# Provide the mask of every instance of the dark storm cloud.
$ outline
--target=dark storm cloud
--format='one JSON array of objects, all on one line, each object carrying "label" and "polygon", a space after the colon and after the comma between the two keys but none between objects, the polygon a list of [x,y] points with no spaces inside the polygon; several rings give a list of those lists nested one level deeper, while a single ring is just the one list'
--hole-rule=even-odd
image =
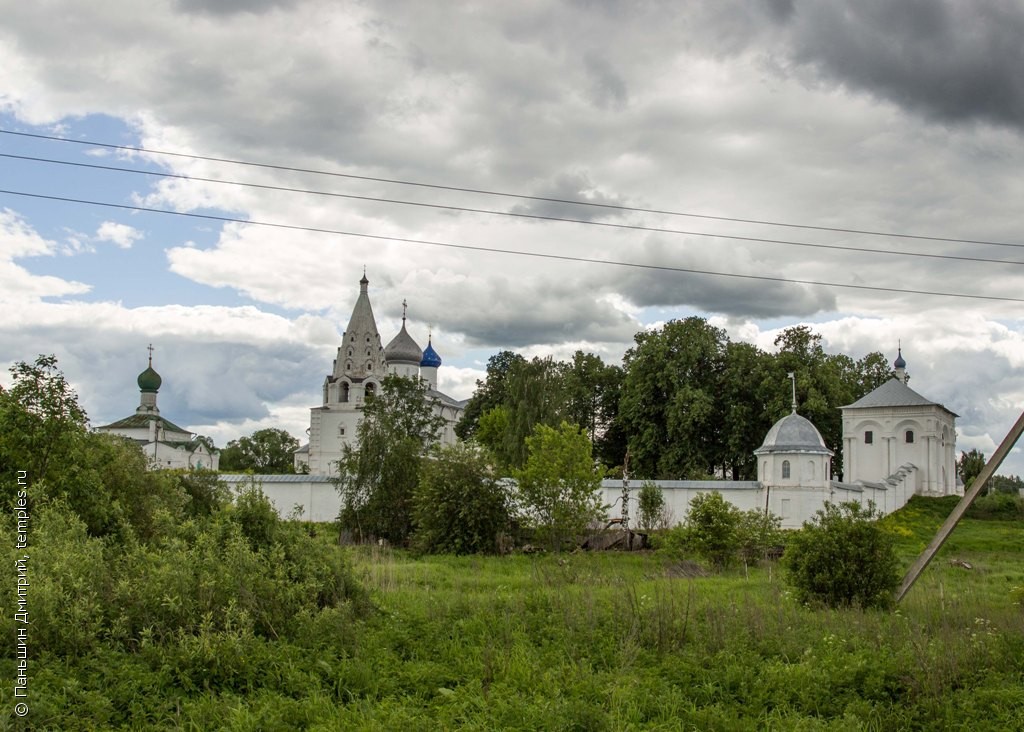
[{"label": "dark storm cloud", "polygon": [[153,365],[163,380],[157,399],[162,415],[183,427],[220,421],[258,420],[270,415],[267,406],[307,392],[315,393],[329,362],[323,351],[304,344],[268,343],[258,344],[189,336],[111,332],[96,333],[80,326],[35,327],[31,333],[5,330],[0,360],[30,361],[40,352],[55,353],[61,369],[77,389],[94,427],[131,415],[139,404],[138,375],[146,366],[146,344],[154,343]]},{"label": "dark storm cloud", "polygon": [[792,25],[792,59],[815,70],[821,77],[870,94],[939,121],[948,122],[980,121],[1019,128],[1024,127],[1024,6],[1016,2],[982,2],[917,0],[859,0],[847,2],[802,2],[790,17]]},{"label": "dark storm cloud", "polygon": [[805,317],[835,308],[835,296],[825,288],[786,282],[778,282],[755,277],[782,278],[788,275],[769,263],[749,260],[746,256],[711,248],[707,245],[682,247],[655,239],[647,242],[633,260],[644,264],[702,271],[728,273],[735,276],[722,276],[624,267],[614,281],[613,290],[638,307],[691,307],[713,313],[746,318]]},{"label": "dark storm cloud", "polygon": [[[630,317],[606,303],[596,299],[596,293],[579,287],[578,283],[568,278],[557,279],[535,275],[528,279],[497,277],[465,284],[458,289],[436,293],[425,310],[423,318],[450,331],[463,333],[471,346],[523,347],[535,345],[580,342],[620,342],[630,340],[639,327]],[[475,307],[466,307],[467,303],[474,303]]]}]

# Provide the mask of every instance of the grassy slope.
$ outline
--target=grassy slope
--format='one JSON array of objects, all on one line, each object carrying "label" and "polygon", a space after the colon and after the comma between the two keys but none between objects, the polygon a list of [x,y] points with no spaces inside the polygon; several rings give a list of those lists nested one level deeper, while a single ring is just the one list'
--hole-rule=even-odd
[{"label": "grassy slope", "polygon": [[[967,519],[897,612],[825,611],[800,608],[790,598],[775,566],[696,580],[666,576],[667,559],[657,554],[586,554],[534,557],[414,559],[403,553],[375,549],[348,550],[380,611],[351,628],[331,630],[299,647],[245,639],[204,651],[186,643],[146,652],[65,661],[41,659],[32,668],[36,701],[50,705],[54,728],[79,729],[127,724],[138,728],[229,729],[709,730],[1024,729],[1024,611],[1012,589],[1024,585],[1022,524]],[[917,500],[886,523],[899,537],[906,565],[922,549],[952,506]],[[973,571],[950,565],[951,556],[971,562]]]}]

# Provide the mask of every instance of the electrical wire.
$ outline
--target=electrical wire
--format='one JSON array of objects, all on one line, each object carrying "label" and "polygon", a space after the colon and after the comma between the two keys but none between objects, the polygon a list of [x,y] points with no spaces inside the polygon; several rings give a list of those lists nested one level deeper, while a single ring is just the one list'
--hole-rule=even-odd
[{"label": "electrical wire", "polygon": [[[219,179],[98,164],[5,153],[0,153],[0,157],[35,162],[188,181],[228,185],[257,189],[418,207],[460,212],[596,226],[619,229],[692,236],[718,238],[751,243],[760,243],[906,257],[911,257],[1006,265],[1024,265],[1023,261],[1003,260],[979,257],[876,249],[854,246],[785,240],[684,230],[660,227],[586,220],[562,217],[456,206],[367,196],[285,186]],[[1001,244],[1001,246],[1024,247],[1024,245]]]},{"label": "electrical wire", "polygon": [[566,199],[412,181],[296,167],[160,150],[80,139],[69,139],[56,136],[0,129],[2,134],[125,151],[223,163],[274,170],[302,173],[390,184],[542,202],[565,204],[620,211],[697,218],[728,222],[863,235],[937,242],[960,243],[1008,247],[1024,247],[1024,244],[985,240],[934,236],[839,227],[833,227],[713,215],[603,203],[577,199]]},{"label": "electrical wire", "polygon": [[604,265],[747,280],[752,280],[880,292],[922,295],[977,300],[1024,303],[1024,298],[1016,298],[987,295],[851,284],[768,276],[718,272],[688,268],[534,252],[525,252],[516,250],[365,233],[274,222],[268,222],[216,215],[186,212],[25,192],[0,189],[0,194],[133,211],[155,213],[205,220],[351,237],[480,252],[512,255],[581,263]]}]

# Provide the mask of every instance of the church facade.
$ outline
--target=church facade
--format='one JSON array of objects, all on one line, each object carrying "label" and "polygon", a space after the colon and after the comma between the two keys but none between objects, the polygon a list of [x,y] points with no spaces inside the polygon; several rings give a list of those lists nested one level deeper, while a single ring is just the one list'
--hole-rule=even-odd
[{"label": "church facade", "polygon": [[842,408],[844,462],[847,480],[854,482],[874,482],[909,465],[915,466],[913,492],[925,495],[941,496],[957,491],[955,436],[955,414],[941,405],[930,401],[907,386],[906,364],[900,352],[894,364],[895,377],[859,400]]},{"label": "church facade", "polygon": [[152,367],[152,347],[151,345],[148,366],[138,377],[137,381],[140,391],[140,403],[134,414],[112,423],[95,428],[96,432],[122,436],[138,444],[148,459],[151,469],[202,469],[217,470],[219,466],[219,451],[210,449],[191,432],[180,427],[161,415],[157,403],[157,395],[163,379]]},{"label": "church facade", "polygon": [[336,476],[344,445],[354,445],[365,402],[380,390],[385,376],[393,375],[424,380],[428,389],[427,395],[434,413],[445,420],[438,440],[443,444],[453,444],[456,440],[454,428],[464,412],[466,401],[456,400],[438,390],[438,370],[443,363],[429,339],[426,349],[421,349],[407,331],[404,307],[402,325],[398,334],[384,347],[378,330],[369,296],[369,281],[364,274],[360,282],[360,290],[330,372],[322,382],[322,404],[310,409],[309,441],[294,454],[295,471],[318,475]]}]

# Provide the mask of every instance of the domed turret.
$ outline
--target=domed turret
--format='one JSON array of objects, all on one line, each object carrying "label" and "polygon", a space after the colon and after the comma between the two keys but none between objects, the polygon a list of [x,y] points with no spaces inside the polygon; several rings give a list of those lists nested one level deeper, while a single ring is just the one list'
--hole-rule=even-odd
[{"label": "domed turret", "polygon": [[148,346],[149,356],[147,368],[138,376],[137,381],[141,393],[140,398],[140,405],[136,412],[159,413],[156,403],[156,395],[162,383],[162,379],[158,373],[152,368],[152,356],[153,348],[151,344]]},{"label": "domed turret", "polygon": [[767,434],[761,447],[755,450],[755,454],[790,452],[804,453],[833,454],[826,446],[824,441],[816,427],[810,421],[794,412],[776,422]]},{"label": "domed turret", "polygon": [[428,345],[423,352],[423,356],[420,364],[421,368],[436,368],[442,366],[442,360],[435,350],[432,347],[432,339],[428,339]]},{"label": "domed turret", "polygon": [[898,355],[893,365],[895,378],[902,383],[906,383],[907,379],[906,368],[906,362],[902,356],[901,345],[898,349]]},{"label": "domed turret", "polygon": [[423,351],[408,333],[406,329],[406,304],[403,300],[403,316],[401,329],[395,337],[384,349],[384,356],[387,363],[389,372],[402,376],[414,378],[418,377],[419,365],[423,357]]},{"label": "domed turret", "polygon": [[146,392],[157,393],[162,383],[162,379],[158,373],[154,370],[150,364],[138,377],[137,382],[141,391]]},{"label": "domed turret", "polygon": [[402,328],[392,341],[385,348],[385,358],[389,365],[414,363],[418,367],[425,354],[407,331],[403,320]]},{"label": "domed turret", "polygon": [[831,476],[831,458],[834,453],[827,448],[818,430],[811,422],[794,411],[776,422],[768,432],[761,447],[754,451],[758,461],[758,480],[764,485],[806,488],[824,488]]},{"label": "domed turret", "polygon": [[438,377],[438,367],[442,364],[442,360],[432,346],[432,337],[428,337],[428,347],[424,350],[422,359],[420,363],[420,375],[426,382],[431,389],[437,389]]}]

